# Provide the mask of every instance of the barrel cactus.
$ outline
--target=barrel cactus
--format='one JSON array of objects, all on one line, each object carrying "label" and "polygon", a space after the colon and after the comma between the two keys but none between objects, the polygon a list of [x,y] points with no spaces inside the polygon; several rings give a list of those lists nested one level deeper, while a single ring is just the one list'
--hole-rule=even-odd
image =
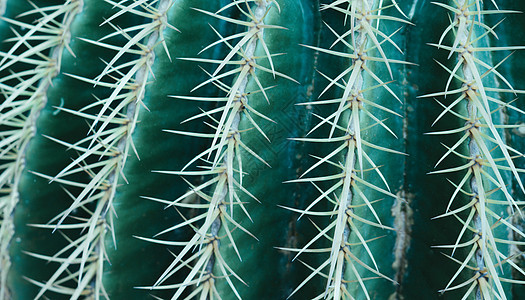
[{"label": "barrel cactus", "polygon": [[0,217],[0,299],[484,299],[521,299],[525,297],[524,228],[525,116],[525,61],[524,2],[505,0],[440,0],[435,2],[398,0],[0,0]]}]

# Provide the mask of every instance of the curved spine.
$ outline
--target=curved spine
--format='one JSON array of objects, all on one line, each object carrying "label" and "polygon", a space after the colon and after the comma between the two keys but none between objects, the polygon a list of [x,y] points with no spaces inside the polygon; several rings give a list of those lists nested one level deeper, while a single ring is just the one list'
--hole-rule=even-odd
[{"label": "curved spine", "polygon": [[[516,201],[507,188],[506,172],[511,173],[518,183],[521,190],[525,191],[518,174],[525,171],[515,167],[513,159],[524,155],[506,144],[501,132],[515,126],[495,123],[502,118],[498,115],[503,108],[519,111],[519,109],[496,98],[493,93],[525,93],[513,89],[509,82],[498,72],[497,68],[505,59],[493,67],[483,55],[497,51],[520,50],[525,48],[521,46],[492,47],[484,45],[484,41],[491,35],[497,37],[494,28],[484,24],[483,15],[515,12],[499,10],[496,1],[491,1],[496,10],[486,10],[481,0],[460,0],[450,4],[434,3],[454,14],[454,18],[441,37],[439,43],[433,45],[440,49],[449,50],[449,58],[456,54],[453,63],[454,67],[450,69],[442,65],[450,74],[445,91],[424,96],[431,97],[454,95],[453,101],[447,105],[442,104],[444,109],[433,123],[449,112],[466,123],[460,128],[437,132],[431,134],[457,134],[462,136],[452,147],[447,147],[447,151],[438,162],[436,167],[449,155],[453,154],[467,161],[463,166],[431,172],[437,174],[462,171],[466,173],[460,182],[454,183],[455,189],[444,214],[437,217],[454,216],[462,223],[462,228],[455,244],[439,247],[452,249],[451,259],[461,265],[442,292],[463,288],[467,289],[462,299],[473,296],[477,299],[508,299],[503,283],[525,284],[524,282],[504,277],[504,266],[508,266],[521,274],[525,273],[502,248],[519,243],[508,239],[508,233],[497,234],[498,227],[525,237],[523,232],[511,223],[514,214],[521,214],[520,207],[524,204]],[[453,257],[456,249],[466,248],[468,255],[462,260]],[[471,276],[467,281],[452,285],[462,272],[470,272]],[[461,194],[469,201],[453,209],[453,202],[458,202]],[[442,44],[448,34],[452,35],[453,44],[449,46]],[[454,78],[462,87],[455,89],[448,89]],[[489,84],[500,80],[505,87],[493,86]],[[472,232],[472,237],[465,242],[461,242],[468,232]],[[460,153],[465,146],[467,154]]]},{"label": "curved spine", "polygon": [[[32,9],[23,13],[19,17],[33,16],[38,22],[32,23],[4,18],[5,21],[11,24],[15,37],[3,41],[14,44],[7,53],[0,53],[0,72],[4,72],[14,69],[24,69],[20,72],[14,72],[9,76],[5,76],[0,79],[0,88],[3,98],[0,107],[0,126],[4,126],[10,129],[2,132],[0,144],[0,158],[2,162],[0,178],[0,263],[0,299],[8,298],[7,279],[10,265],[9,246],[14,233],[14,226],[12,217],[16,206],[19,201],[19,182],[25,167],[25,154],[28,143],[34,135],[36,130],[35,124],[40,112],[46,104],[47,100],[46,94],[51,85],[52,80],[61,71],[61,59],[63,51],[68,48],[70,40],[70,28],[75,17],[81,12],[83,5],[83,0],[69,0],[61,5],[39,7],[34,4]],[[1,1],[0,6],[0,15],[4,12],[5,2]]]},{"label": "curved spine", "polygon": [[[329,145],[337,145],[334,150],[324,157],[317,157],[318,161],[301,175],[301,178],[319,167],[335,167],[337,174],[292,180],[291,182],[310,182],[322,193],[304,210],[292,209],[302,215],[322,216],[331,217],[333,221],[319,232],[307,245],[300,249],[286,249],[297,252],[296,257],[303,253],[312,252],[324,252],[330,255],[318,268],[311,267],[312,273],[292,294],[293,294],[316,275],[321,275],[328,279],[325,288],[325,292],[316,298],[351,299],[357,295],[350,295],[357,289],[349,286],[356,284],[368,300],[370,296],[364,281],[371,279],[362,272],[369,272],[375,276],[392,281],[380,272],[370,245],[371,241],[360,229],[364,226],[370,226],[393,230],[387,226],[383,225],[373,206],[377,201],[370,199],[370,192],[393,198],[398,198],[391,191],[385,177],[372,157],[371,153],[384,152],[403,154],[398,151],[376,145],[366,140],[367,132],[378,125],[395,136],[394,131],[373,114],[378,110],[397,116],[401,115],[382,105],[389,100],[380,102],[369,97],[378,89],[384,89],[394,98],[400,101],[384,80],[377,76],[373,65],[377,63],[384,64],[389,74],[393,76],[391,64],[406,64],[406,62],[390,59],[385,51],[386,47],[399,48],[388,35],[379,30],[379,21],[394,21],[405,23],[409,22],[382,13],[389,6],[383,6],[382,1],[347,1],[339,0],[323,6],[321,10],[332,10],[343,14],[348,28],[340,35],[336,29],[329,28],[337,38],[332,46],[340,46],[349,52],[344,52],[308,46],[316,51],[350,60],[352,64],[333,79],[321,73],[329,82],[321,96],[332,87],[344,90],[340,98],[304,103],[310,105],[334,105],[335,110],[327,117],[319,117],[320,121],[309,131],[309,135],[324,125],[330,126],[329,136],[322,138],[297,138],[298,141],[325,143]],[[329,249],[313,249],[312,245],[323,238],[327,238],[331,244]],[[330,208],[327,212],[312,211],[313,206],[320,206],[321,200],[327,200]],[[382,183],[365,180],[365,176],[370,177],[374,172]],[[357,257],[355,250],[363,247],[367,257]],[[356,208],[369,208],[362,217],[356,213]],[[322,189],[323,183],[329,186]]]}]

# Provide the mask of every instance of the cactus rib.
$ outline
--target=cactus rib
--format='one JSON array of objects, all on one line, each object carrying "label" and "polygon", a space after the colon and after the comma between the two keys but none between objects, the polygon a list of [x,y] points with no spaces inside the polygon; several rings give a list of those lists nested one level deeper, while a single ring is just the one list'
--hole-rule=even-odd
[{"label": "cactus rib", "polygon": [[[202,13],[246,29],[237,34],[225,37],[212,27],[219,39],[206,47],[202,51],[223,44],[229,49],[228,54],[221,60],[194,58],[182,58],[185,60],[218,65],[214,71],[208,74],[210,78],[195,87],[193,91],[211,83],[227,95],[218,98],[179,96],[173,96],[181,101],[212,101],[218,103],[218,107],[188,118],[185,122],[200,118],[209,117],[213,123],[208,125],[216,132],[212,133],[185,132],[174,130],[166,130],[172,133],[199,138],[212,138],[211,146],[188,162],[180,171],[157,171],[162,173],[185,176],[205,176],[210,179],[195,187],[187,181],[192,189],[167,205],[205,210],[200,215],[162,231],[158,235],[167,233],[184,226],[192,226],[197,233],[187,242],[183,243],[184,247],[153,286],[152,289],[176,289],[173,299],[179,298],[188,286],[195,286],[192,296],[208,297],[212,299],[221,297],[217,290],[215,280],[220,277],[224,278],[237,298],[241,298],[231,278],[235,278],[245,284],[232,268],[232,262],[226,260],[221,253],[220,246],[229,244],[236,252],[238,259],[243,261],[231,231],[238,229],[255,238],[255,236],[234,219],[234,209],[238,207],[251,220],[238,189],[253,200],[258,201],[243,184],[245,158],[241,155],[243,150],[257,160],[268,165],[256,152],[243,142],[241,133],[246,130],[238,128],[242,118],[248,119],[250,123],[264,138],[269,139],[255,120],[254,116],[270,121],[273,121],[257,111],[249,101],[249,95],[261,93],[269,104],[266,92],[269,88],[260,78],[259,72],[294,80],[274,69],[273,58],[276,54],[271,54],[264,39],[266,30],[283,29],[282,27],[264,23],[265,17],[273,10],[278,10],[279,6],[274,1],[254,0],[250,1],[234,1],[224,6],[216,12],[194,9]],[[194,267],[182,283],[170,285],[162,285],[174,274],[194,261]],[[231,18],[222,14],[233,8],[238,9],[247,21]],[[183,199],[195,195],[204,200],[205,204],[183,204]],[[204,162],[205,166],[196,166],[203,171],[191,171],[186,169],[198,162]],[[192,249],[199,248],[188,258],[184,258]],[[269,63],[269,69],[263,65],[262,61]],[[231,85],[225,82],[232,77]],[[147,239],[154,242],[163,242],[155,239]],[[220,231],[225,233],[226,237],[221,237]],[[258,52],[262,48],[262,58]],[[207,189],[212,191],[209,195]]]},{"label": "cactus rib", "polygon": [[[1,195],[0,202],[0,265],[0,298],[8,298],[7,275],[11,262],[7,250],[14,233],[14,225],[11,217],[19,200],[19,193],[18,188],[20,179],[25,168],[25,153],[28,143],[35,133],[35,124],[40,112],[47,102],[47,91],[51,84],[52,79],[60,72],[62,52],[67,49],[70,38],[70,27],[75,17],[82,9],[83,2],[79,0],[70,0],[62,5],[49,6],[44,8],[33,5],[33,9],[25,12],[21,16],[33,16],[39,21],[33,25],[12,19],[3,19],[9,23],[27,31],[22,33],[13,28],[16,37],[4,41],[14,44],[7,53],[0,53],[0,70],[8,70],[12,68],[23,68],[24,71],[4,77],[0,80],[0,88],[5,98],[0,107],[0,126],[6,126],[11,129],[3,132],[1,145],[0,160],[8,162],[1,167],[0,184]],[[43,41],[33,46],[33,41]],[[0,10],[2,13],[4,4],[0,4]]]},{"label": "cactus rib", "polygon": [[[442,247],[452,248],[451,258],[461,265],[442,292],[468,286],[463,298],[475,295],[475,299],[507,299],[502,282],[525,283],[503,278],[503,265],[509,265],[513,269],[524,274],[522,269],[513,262],[512,258],[502,253],[498,244],[505,243],[516,244],[505,237],[498,236],[497,227],[504,227],[509,231],[524,236],[523,232],[498,214],[502,206],[516,213],[520,212],[520,205],[508,191],[502,170],[511,171],[523,191],[523,187],[518,174],[525,171],[515,167],[513,159],[524,155],[504,143],[499,130],[516,127],[512,125],[496,125],[501,107],[496,107],[492,104],[517,109],[492,97],[490,93],[523,93],[523,91],[514,90],[510,84],[496,69],[503,61],[494,66],[488,65],[482,54],[497,51],[520,50],[525,48],[521,46],[493,47],[483,45],[483,39],[490,35],[495,35],[494,29],[484,24],[483,16],[500,13],[514,13],[510,11],[499,11],[495,2],[496,10],[484,10],[479,0],[472,1],[464,0],[455,2],[454,6],[436,3],[454,14],[454,19],[442,35],[438,44],[432,44],[438,48],[449,51],[449,58],[454,54],[458,54],[452,70],[442,65],[451,74],[444,92],[432,94],[442,96],[457,95],[455,100],[449,105],[442,105],[444,109],[434,123],[446,113],[450,113],[466,122],[462,128],[432,133],[436,134],[448,134],[459,133],[462,137],[451,147],[447,147],[447,151],[438,162],[436,166],[447,156],[454,154],[464,159],[466,163],[462,166],[436,171],[432,173],[466,172],[459,184],[455,184],[455,191],[451,198],[444,214],[438,217],[454,216],[464,225],[454,245]],[[468,280],[452,286],[459,274],[469,269],[473,274]],[[461,260],[454,258],[455,251],[460,248],[470,248],[467,257]],[[465,195],[470,201],[451,210],[453,203],[461,194]],[[501,80],[508,88],[492,87],[488,85],[491,76]],[[442,45],[443,39],[453,31],[453,46]],[[460,81],[461,89],[448,90],[453,77]],[[473,233],[472,238],[465,242],[460,242],[469,230]],[[467,147],[467,155],[459,153],[463,147]],[[498,201],[503,196],[507,201]],[[468,212],[468,217],[464,217],[463,212]],[[462,108],[461,104],[465,105],[466,109]]]},{"label": "cactus rib", "polygon": [[[73,78],[96,85],[112,88],[112,93],[106,99],[98,99],[79,111],[63,108],[57,108],[61,111],[92,121],[89,136],[73,143],[49,137],[53,141],[77,151],[80,155],[54,177],[43,174],[39,175],[73,189],[81,186],[81,190],[78,194],[68,192],[73,201],[72,205],[51,220],[57,224],[43,225],[33,225],[37,227],[64,230],[82,228],[83,234],[66,247],[52,256],[30,253],[34,257],[60,263],[60,266],[45,284],[32,281],[42,287],[36,298],[40,297],[48,290],[70,295],[72,299],[77,299],[81,296],[93,295],[96,299],[109,297],[104,287],[102,278],[107,257],[106,250],[106,236],[108,232],[115,238],[113,230],[114,214],[113,201],[117,188],[121,180],[126,180],[122,171],[131,148],[134,147],[131,137],[137,122],[140,104],[144,95],[150,69],[155,57],[153,49],[159,42],[163,42],[163,32],[167,26],[166,14],[173,1],[141,1],[126,5],[108,0],[106,2],[119,9],[114,15],[105,21],[114,28],[114,32],[97,41],[83,39],[99,47],[118,51],[97,78],[91,79],[71,74]],[[151,22],[128,28],[120,28],[110,23],[124,13],[149,18]],[[86,183],[67,179],[83,171],[89,175],[90,181]],[[122,46],[104,42],[115,36],[123,36],[129,40]],[[126,53],[132,53],[138,57],[132,61],[134,67],[127,69],[129,62],[118,62]],[[80,218],[71,214],[75,211],[87,211],[90,218]],[[77,286],[72,290],[63,283],[76,278]],[[63,222],[68,218],[78,221],[73,224]],[[74,272],[67,270],[77,266],[78,270]],[[98,111],[92,114],[86,112],[94,109]],[[131,38],[130,33],[139,32]],[[103,81],[104,77],[110,80]]]},{"label": "cactus rib", "polygon": [[[337,182],[324,189],[318,188],[321,193],[305,210],[297,210],[303,215],[324,215],[336,218],[307,244],[301,249],[288,249],[298,252],[296,258],[300,253],[318,250],[310,249],[312,244],[321,238],[330,236],[331,247],[323,252],[329,252],[329,258],[318,268],[294,291],[292,295],[316,274],[321,274],[328,279],[324,294],[316,298],[340,299],[351,294],[349,277],[353,276],[366,298],[370,299],[369,291],[363,282],[368,279],[362,271],[367,270],[376,276],[391,280],[380,272],[368,240],[360,228],[368,225],[393,230],[382,223],[368,191],[374,191],[389,197],[396,198],[391,192],[387,180],[372,158],[371,153],[375,151],[402,154],[398,151],[376,145],[366,140],[362,134],[379,124],[394,136],[393,130],[373,114],[375,109],[399,116],[396,112],[369,98],[368,93],[373,94],[375,89],[384,89],[397,100],[399,99],[383,80],[376,73],[368,62],[385,64],[389,75],[394,76],[390,64],[407,64],[407,62],[387,58],[384,48],[388,45],[401,50],[388,35],[379,30],[379,20],[409,23],[407,21],[380,13],[387,8],[381,1],[344,1],[340,0],[323,6],[322,10],[330,9],[343,14],[350,22],[349,28],[341,35],[335,30],[330,28],[337,38],[332,47],[341,43],[350,53],[308,46],[323,53],[351,59],[352,65],[334,78],[322,74],[329,82],[320,96],[333,86],[344,90],[340,98],[307,103],[313,105],[337,104],[338,108],[327,117],[320,117],[320,122],[308,133],[311,134],[325,124],[331,126],[328,138],[298,138],[299,141],[340,144],[335,150],[321,158],[300,176],[302,177],[325,164],[335,166],[339,173],[327,176],[296,179],[290,182],[310,182],[315,185],[319,182]],[[325,199],[333,204],[333,208],[325,212],[314,212],[310,210]],[[386,189],[364,179],[367,172],[376,172]],[[355,255],[353,248],[363,247],[371,263],[367,264],[363,259]],[[361,216],[353,210],[360,206],[366,206],[369,210],[365,216]],[[357,237],[358,242],[353,244],[349,241],[351,233]],[[330,270],[325,274],[321,272],[326,266]],[[333,136],[337,132],[341,132],[342,136]],[[359,266],[365,270],[358,271]],[[372,86],[367,80],[374,82]],[[365,164],[370,169],[364,169]]]}]

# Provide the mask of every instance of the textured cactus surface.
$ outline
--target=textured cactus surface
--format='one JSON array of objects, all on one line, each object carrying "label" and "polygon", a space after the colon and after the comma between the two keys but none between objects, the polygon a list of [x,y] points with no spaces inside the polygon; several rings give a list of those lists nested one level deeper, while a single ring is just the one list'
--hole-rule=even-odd
[{"label": "textured cactus surface", "polygon": [[0,0],[0,300],[54,299],[525,299],[525,186],[525,16],[525,1],[503,0],[197,0]]}]

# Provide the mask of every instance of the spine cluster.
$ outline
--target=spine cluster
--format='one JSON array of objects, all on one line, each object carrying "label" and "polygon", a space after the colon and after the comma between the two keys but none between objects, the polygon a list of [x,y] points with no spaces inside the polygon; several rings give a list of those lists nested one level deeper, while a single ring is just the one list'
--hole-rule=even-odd
[{"label": "spine cluster", "polygon": [[[20,21],[16,19],[2,19],[10,24],[15,36],[2,42],[13,44],[7,53],[0,53],[0,72],[6,73],[12,70],[18,70],[0,78],[0,92],[3,101],[0,105],[0,126],[2,130],[0,136],[0,267],[0,298],[8,299],[7,276],[11,264],[8,250],[14,233],[14,227],[12,215],[19,200],[19,182],[25,167],[25,152],[30,139],[36,134],[36,121],[47,100],[47,92],[51,85],[53,78],[60,72],[62,54],[68,47],[71,35],[70,30],[75,17],[79,14],[83,6],[83,0],[68,0],[62,5],[39,7],[35,6],[30,10],[19,16],[22,19],[33,19],[34,22]],[[6,2],[0,1],[0,13],[4,12]]]},{"label": "spine cluster", "polygon": [[[327,117],[319,117],[320,121],[310,130],[309,135],[323,126],[329,126],[329,136],[322,138],[299,138],[295,140],[335,145],[332,152],[317,159],[319,160],[300,176],[302,177],[317,169],[337,169],[337,173],[324,176],[298,179],[292,182],[309,182],[315,185],[321,194],[303,210],[291,209],[304,215],[330,217],[330,225],[318,230],[318,234],[301,249],[287,249],[298,252],[296,256],[308,252],[327,253],[327,259],[318,267],[311,267],[313,271],[294,292],[299,289],[316,275],[321,275],[327,279],[325,292],[315,299],[327,298],[332,299],[352,299],[354,291],[359,289],[366,297],[370,298],[365,282],[371,276],[389,279],[380,272],[373,252],[370,246],[371,242],[362,229],[368,225],[393,230],[383,225],[374,207],[380,202],[371,197],[371,192],[392,198],[397,198],[390,190],[387,180],[370,154],[378,152],[402,153],[371,143],[363,137],[377,125],[396,136],[386,123],[375,115],[378,110],[398,116],[393,110],[382,105],[387,101],[378,101],[374,93],[378,89],[384,89],[392,96],[392,100],[399,99],[375,70],[374,64],[384,64],[392,77],[391,65],[405,62],[387,58],[385,47],[393,47],[400,50],[391,37],[380,30],[379,22],[383,20],[408,23],[401,19],[383,14],[384,7],[377,1],[344,1],[340,0],[321,7],[322,10],[330,10],[343,14],[346,24],[342,24],[343,32],[338,28],[329,28],[337,38],[331,48],[338,47],[345,51],[339,51],[308,46],[322,53],[339,57],[350,61],[350,65],[333,79],[321,73],[329,82],[321,95],[333,87],[342,90],[340,98],[319,100],[305,105],[329,105],[335,109]],[[331,243],[330,249],[315,249],[313,244],[326,237]],[[322,201],[328,201],[329,211],[312,211],[315,206],[321,207]],[[374,172],[380,179],[381,183],[365,180]],[[360,247],[368,257],[361,257],[355,254]],[[367,207],[365,214],[355,212],[356,208]]]},{"label": "spine cluster", "polygon": [[[452,249],[451,258],[460,265],[457,271],[442,292],[466,287],[464,298],[473,296],[477,299],[507,299],[503,283],[524,283],[505,276],[504,269],[509,267],[524,275],[524,271],[513,262],[513,257],[505,255],[508,251],[502,249],[520,242],[508,240],[508,233],[497,234],[501,228],[521,236],[525,236],[523,232],[512,224],[513,215],[520,214],[520,207],[523,203],[516,201],[509,191],[504,172],[510,172],[517,181],[522,191],[525,191],[518,174],[524,171],[515,167],[514,159],[524,155],[505,143],[502,130],[513,129],[513,125],[497,124],[501,121],[501,110],[509,109],[524,112],[500,99],[502,93],[523,93],[513,89],[510,84],[497,70],[502,61],[496,65],[492,65],[490,54],[496,51],[503,51],[525,49],[521,46],[493,47],[486,42],[491,35],[496,36],[494,28],[485,24],[483,17],[490,14],[513,13],[509,11],[500,11],[493,0],[494,10],[486,10],[480,0],[456,0],[451,5],[435,3],[453,14],[454,18],[442,35],[439,43],[433,46],[449,51],[449,57],[453,57],[453,67],[449,69],[442,65],[450,74],[445,91],[425,96],[429,97],[444,96],[453,96],[453,101],[442,105],[444,109],[435,122],[448,113],[464,121],[464,126],[456,129],[432,133],[436,134],[455,134],[461,136],[453,146],[449,147],[438,163],[450,155],[455,155],[466,162],[461,166],[433,172],[440,173],[463,172],[460,183],[454,183],[455,189],[444,214],[438,217],[455,216],[463,225],[455,244],[441,247]],[[464,248],[468,254],[463,259],[454,258],[455,250]],[[448,34],[452,37],[453,43],[449,46],[442,44]],[[454,79],[461,85],[456,89],[448,89]],[[466,272],[468,280],[454,284]],[[505,88],[493,84],[499,80]],[[469,199],[460,205],[462,199]]]},{"label": "spine cluster", "polygon": [[[144,97],[155,56],[154,48],[160,43],[164,43],[163,32],[168,26],[166,14],[174,1],[168,0],[124,3],[105,0],[106,4],[116,7],[118,11],[100,25],[113,26],[114,32],[98,40],[83,40],[96,46],[116,52],[99,76],[93,79],[71,74],[67,75],[77,79],[110,90],[109,96],[105,98],[95,98],[92,103],[80,110],[69,109],[65,106],[57,109],[84,119],[90,122],[89,134],[81,140],[71,143],[52,137],[50,139],[77,152],[79,156],[54,177],[44,174],[36,174],[59,183],[67,190],[81,190],[77,193],[68,192],[72,200],[72,205],[55,217],[51,224],[33,225],[38,227],[64,231],[81,229],[82,235],[72,234],[70,244],[52,256],[30,253],[35,257],[60,264],[52,276],[45,283],[33,282],[42,287],[36,298],[40,298],[47,291],[70,295],[72,300],[82,297],[109,298],[103,284],[104,267],[107,262],[106,245],[110,237],[116,242],[113,229],[114,215],[113,201],[118,186],[125,183],[126,179],[123,174],[123,169],[134,145],[131,136],[137,123],[141,103]],[[144,18],[150,21],[134,26],[122,28],[113,24],[121,17]],[[89,182],[81,182],[69,178],[86,172],[89,178]],[[117,43],[119,36],[127,42],[121,44]],[[77,213],[87,213],[89,217],[76,216]]]},{"label": "spine cluster", "polygon": [[[262,93],[266,102],[271,103],[265,92],[270,88],[260,75],[266,73],[293,80],[276,70],[272,58],[275,54],[271,54],[265,40],[266,30],[284,29],[278,26],[265,23],[265,16],[280,9],[276,2],[264,0],[237,0],[226,5],[216,12],[195,9],[200,12],[239,27],[238,33],[223,37],[219,31],[212,27],[217,34],[218,40],[204,48],[201,52],[213,47],[224,47],[229,50],[223,59],[189,58],[181,58],[199,63],[212,64],[216,66],[213,72],[208,74],[210,78],[195,87],[193,91],[210,84],[214,85],[223,97],[173,96],[180,101],[210,101],[218,106],[188,118],[185,122],[201,118],[209,118],[205,122],[209,127],[211,132],[188,132],[173,130],[165,130],[174,134],[211,139],[211,144],[207,149],[197,155],[180,171],[157,171],[163,173],[184,176],[199,176],[206,179],[199,185],[194,185],[187,180],[190,190],[173,201],[149,198],[166,204],[170,207],[192,209],[198,212],[196,216],[162,231],[158,235],[169,233],[185,226],[190,226],[196,232],[188,242],[173,242],[156,239],[145,239],[153,242],[184,247],[151,288],[156,289],[176,289],[173,299],[179,298],[189,286],[193,286],[190,297],[216,299],[221,297],[216,285],[216,279],[225,280],[237,298],[241,298],[233,281],[245,282],[233,271],[232,265],[239,262],[227,261],[221,254],[221,247],[232,246],[241,262],[241,254],[235,242],[233,231],[240,230],[256,239],[254,235],[244,228],[240,223],[252,220],[244,204],[251,199],[258,201],[243,183],[244,165],[254,159],[268,165],[256,152],[243,142],[242,135],[251,129],[258,131],[265,139],[269,140],[256,120],[273,121],[254,109],[250,100],[252,95]],[[189,267],[190,271],[183,282],[174,284],[163,284],[178,272],[183,272]],[[240,121],[248,120],[252,128],[240,128]],[[230,11],[236,11],[242,18],[229,17]],[[194,197],[200,200],[188,202],[187,199]],[[200,170],[192,171],[192,166]]]}]

